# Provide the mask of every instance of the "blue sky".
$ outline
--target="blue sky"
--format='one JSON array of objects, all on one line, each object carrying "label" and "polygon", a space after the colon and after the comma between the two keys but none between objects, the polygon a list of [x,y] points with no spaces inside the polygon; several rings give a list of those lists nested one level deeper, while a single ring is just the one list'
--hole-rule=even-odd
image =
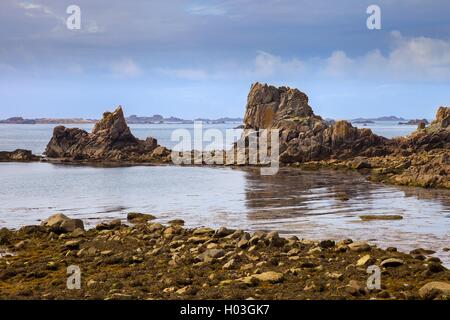
[{"label": "blue sky", "polygon": [[[98,117],[104,111],[122,103],[127,114],[176,116],[186,118],[206,117],[243,116],[247,93],[252,82],[256,81],[299,88],[309,96],[311,105],[317,114],[338,119],[395,115],[411,118],[431,118],[439,105],[450,105],[450,2],[446,0],[347,0],[335,1],[303,0],[156,1],[28,0],[1,0],[0,8],[0,118],[20,115],[26,117]],[[81,7],[81,30],[68,30],[65,23],[68,16],[66,9],[71,3]],[[381,30],[370,30],[366,28],[367,6],[377,4],[381,9]]]}]

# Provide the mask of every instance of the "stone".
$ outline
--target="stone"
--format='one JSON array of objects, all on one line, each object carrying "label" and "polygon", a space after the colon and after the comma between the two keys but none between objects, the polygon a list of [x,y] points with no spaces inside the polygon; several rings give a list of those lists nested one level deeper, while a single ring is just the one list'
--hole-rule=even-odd
[{"label": "stone", "polygon": [[380,265],[380,266],[385,267],[397,267],[403,265],[405,262],[401,259],[393,258],[390,258],[383,260]]},{"label": "stone", "polygon": [[324,240],[319,243],[319,247],[323,249],[331,248],[335,246],[335,241],[329,240]]},{"label": "stone", "polygon": [[348,247],[351,251],[360,252],[370,251],[371,250],[371,246],[365,242],[363,241],[357,241],[347,245]]},{"label": "stone", "polygon": [[450,297],[450,283],[442,282],[438,281],[434,281],[426,284],[422,286],[419,290],[419,294],[423,299],[429,298],[433,299],[435,296],[441,294]]},{"label": "stone", "polygon": [[236,259],[232,259],[228,261],[223,267],[223,269],[229,270],[230,269],[235,269],[239,267],[239,261]]},{"label": "stone", "polygon": [[210,228],[204,227],[200,228],[198,228],[193,231],[193,235],[210,235],[214,234],[215,230]]},{"label": "stone", "polygon": [[284,278],[283,274],[278,272],[270,271],[266,272],[264,272],[260,274],[252,275],[252,277],[261,282],[265,282],[274,283],[272,284],[283,282]]},{"label": "stone", "polygon": [[135,222],[147,222],[147,221],[156,219],[156,217],[152,215],[148,214],[139,213],[135,212],[131,212],[127,214],[127,220],[134,223]]},{"label": "stone", "polygon": [[180,225],[180,226],[184,225],[185,221],[181,219],[176,219],[168,221],[168,224],[171,225]]},{"label": "stone", "polygon": [[116,219],[106,222],[101,222],[101,223],[96,225],[95,229],[99,231],[106,230],[112,230],[117,228],[121,226],[122,224],[120,219]]},{"label": "stone", "polygon": [[237,243],[237,247],[241,249],[242,249],[246,248],[249,244],[248,240],[244,239],[242,239]]},{"label": "stone", "polygon": [[225,255],[225,251],[222,249],[211,249],[207,250],[198,256],[201,261],[206,262],[210,262],[214,259],[220,258],[224,256]]},{"label": "stone", "polygon": [[435,251],[434,250],[430,250],[421,248],[416,248],[418,249],[415,249],[411,251],[410,250],[410,254],[426,255],[430,255],[435,253]]},{"label": "stone", "polygon": [[370,255],[365,255],[359,259],[356,264],[356,266],[364,266],[372,260]]},{"label": "stone", "polygon": [[81,242],[81,240],[72,240],[65,242],[65,243],[64,247],[70,250],[74,250],[79,249]]},{"label": "stone", "polygon": [[354,280],[350,280],[346,288],[348,293],[349,293],[353,296],[357,296],[364,295],[366,294],[366,290],[358,281]]},{"label": "stone", "polygon": [[227,227],[221,227],[215,231],[214,236],[216,238],[222,238],[230,235],[233,234],[234,230],[226,228]]},{"label": "stone", "polygon": [[74,232],[73,231],[78,228],[84,231],[84,225],[82,220],[78,219],[72,219],[60,213],[58,213],[51,216],[42,222],[41,225],[48,228],[53,232],[57,233],[57,234]]}]

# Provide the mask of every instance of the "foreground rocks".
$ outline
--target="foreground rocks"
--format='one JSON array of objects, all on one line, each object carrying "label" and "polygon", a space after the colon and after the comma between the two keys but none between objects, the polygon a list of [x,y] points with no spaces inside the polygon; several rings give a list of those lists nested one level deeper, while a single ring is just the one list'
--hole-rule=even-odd
[{"label": "foreground rocks", "polygon": [[113,112],[105,112],[102,119],[96,123],[94,128],[91,133],[75,128],[66,128],[62,126],[55,127],[52,137],[46,148],[45,153],[48,158],[59,158],[76,161],[80,161],[143,162],[158,162],[162,163],[170,161],[170,151],[163,147],[158,145],[156,139],[150,137],[145,140],[140,140],[133,136],[125,120],[122,109],[120,106]]},{"label": "foreground rocks", "polygon": [[[241,230],[200,228],[186,229],[177,224],[166,226],[153,222],[146,222],[141,219],[135,224],[125,225],[120,220],[106,221],[85,232],[80,225],[72,231],[62,229],[61,225],[76,223],[68,217],[57,215],[48,219],[40,226],[29,226],[16,230],[0,229],[0,246],[6,253],[0,259],[0,297],[6,299],[249,299],[449,299],[450,271],[443,267],[437,258],[427,256],[431,251],[420,248],[408,254],[398,252],[393,248],[383,250],[364,242],[347,240],[337,242],[328,240],[318,242],[301,240],[296,237],[282,238],[275,232],[257,232],[250,234]],[[67,266],[77,265],[81,271],[81,290],[70,290],[66,288]],[[381,289],[369,290],[366,285],[368,277],[367,269],[371,264],[381,268]]]}]

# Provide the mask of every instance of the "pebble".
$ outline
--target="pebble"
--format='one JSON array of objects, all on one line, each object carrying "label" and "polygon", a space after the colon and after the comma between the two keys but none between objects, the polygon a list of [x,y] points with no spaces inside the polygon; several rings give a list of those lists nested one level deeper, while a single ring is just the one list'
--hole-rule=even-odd
[{"label": "pebble", "polygon": [[357,241],[347,245],[350,250],[352,251],[359,252],[363,252],[370,251],[371,249],[370,245],[365,242],[361,241]]},{"label": "pebble", "polygon": [[403,265],[405,262],[403,260],[395,258],[390,258],[383,260],[380,265],[380,266],[385,267],[397,267]]}]

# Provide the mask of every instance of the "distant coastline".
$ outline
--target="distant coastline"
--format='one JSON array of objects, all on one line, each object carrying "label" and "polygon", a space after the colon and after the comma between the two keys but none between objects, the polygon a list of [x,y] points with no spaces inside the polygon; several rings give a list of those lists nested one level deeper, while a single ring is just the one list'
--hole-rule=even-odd
[{"label": "distant coastline", "polygon": [[[197,121],[209,124],[238,123],[243,124],[243,118],[223,117],[215,119],[202,118],[190,119],[184,119],[172,116],[168,117],[164,117],[157,114],[152,116],[142,116],[132,115],[126,118],[127,124],[191,124]],[[94,124],[98,122],[98,119],[70,118],[36,118],[28,119],[18,116],[0,120],[0,124]],[[350,120],[351,123],[358,124],[373,124],[377,122],[396,122],[400,125],[416,125],[420,122],[429,123],[426,119],[406,119],[402,117],[392,116],[381,116],[383,117],[371,118],[357,118]],[[331,118],[327,121],[334,122]]]},{"label": "distant coastline", "polygon": [[[240,118],[223,117],[216,119],[199,118],[192,120],[190,120],[174,117],[173,116],[166,118],[160,115],[154,115],[149,117],[145,116],[140,116],[132,115],[126,118],[127,123],[132,124],[168,124],[172,123],[177,124],[187,124],[194,123],[194,121],[201,121],[210,124],[233,123],[242,123],[244,119]],[[0,124],[94,124],[98,122],[98,119],[70,118],[36,118],[28,119],[18,116],[2,120],[0,120]]]}]

